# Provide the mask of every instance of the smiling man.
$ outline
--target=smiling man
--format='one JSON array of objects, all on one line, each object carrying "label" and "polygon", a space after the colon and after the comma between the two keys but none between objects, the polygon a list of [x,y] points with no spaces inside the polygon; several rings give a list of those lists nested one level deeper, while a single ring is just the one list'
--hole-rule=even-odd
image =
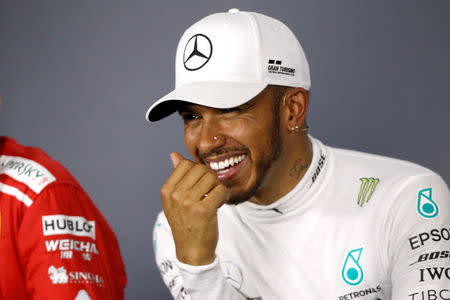
[{"label": "smiling man", "polygon": [[159,215],[154,231],[155,254],[163,279],[175,299],[417,299],[450,299],[450,198],[448,187],[436,173],[415,164],[380,156],[329,147],[309,135],[306,120],[310,86],[309,67],[303,50],[293,33],[281,22],[260,14],[233,10],[208,16],[191,26],[180,39],[176,56],[176,89],[153,104],[146,113],[149,121],[157,121],[177,111],[184,121],[184,142],[195,161],[189,161],[176,152],[171,154],[174,170],[161,189],[163,213]]}]

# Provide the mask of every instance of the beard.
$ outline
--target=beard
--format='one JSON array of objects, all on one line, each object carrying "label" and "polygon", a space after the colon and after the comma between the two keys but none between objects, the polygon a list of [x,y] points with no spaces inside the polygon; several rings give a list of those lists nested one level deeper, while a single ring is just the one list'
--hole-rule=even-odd
[{"label": "beard", "polygon": [[261,159],[255,162],[256,164],[256,180],[250,187],[243,191],[236,192],[232,192],[229,199],[226,203],[232,205],[236,205],[244,202],[248,200],[256,194],[260,188],[266,177],[268,172],[272,166],[274,162],[276,162],[280,156],[281,152],[282,145],[281,138],[279,134],[280,126],[279,112],[279,108],[278,101],[274,101],[273,114],[272,119],[272,125],[269,133],[270,137],[268,144],[264,145],[263,149],[267,149],[267,151],[264,151]]}]

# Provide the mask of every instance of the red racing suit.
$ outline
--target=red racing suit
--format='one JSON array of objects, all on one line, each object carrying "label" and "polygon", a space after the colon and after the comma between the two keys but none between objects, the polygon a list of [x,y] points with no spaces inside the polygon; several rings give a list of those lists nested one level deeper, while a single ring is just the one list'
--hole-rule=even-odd
[{"label": "red racing suit", "polygon": [[63,166],[48,156],[38,148],[22,146],[9,137],[0,137],[0,299],[74,299],[78,300],[95,299],[123,299],[127,279],[117,240],[114,233],[103,216],[80,185]]}]

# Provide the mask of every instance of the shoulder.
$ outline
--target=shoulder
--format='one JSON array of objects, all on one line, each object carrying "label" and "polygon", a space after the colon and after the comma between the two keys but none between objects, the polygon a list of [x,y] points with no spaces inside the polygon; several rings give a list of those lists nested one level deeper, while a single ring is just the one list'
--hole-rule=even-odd
[{"label": "shoulder", "polygon": [[[441,219],[448,220],[450,209],[450,195],[447,184],[438,174],[427,168],[411,162],[379,155],[329,147],[330,152],[333,153],[334,167],[332,173],[335,182],[343,189],[353,186],[354,194],[358,193],[358,206],[373,206],[381,214],[389,217],[390,221],[397,220],[401,223],[407,221],[419,223],[424,220]],[[374,203],[366,205],[369,200]]]},{"label": "shoulder", "polygon": [[21,145],[13,139],[6,137],[0,137],[0,176],[2,176],[2,183],[24,192],[31,198],[35,198],[45,190],[53,186],[61,183],[68,184],[78,187],[78,183],[62,164],[53,159],[40,149],[35,147]]},{"label": "shoulder", "polygon": [[390,173],[394,170],[394,174],[405,175],[430,174],[434,172],[416,163],[394,158],[380,155],[356,151],[352,150],[328,147],[334,152],[337,162],[341,165],[352,164],[352,168],[356,168],[360,170],[383,170]]},{"label": "shoulder", "polygon": [[334,164],[334,173],[345,177],[346,178],[354,176],[362,178],[377,178],[381,181],[382,179],[385,185],[394,184],[398,186],[409,181],[413,178],[423,178],[432,177],[440,179],[439,175],[433,171],[425,167],[415,163],[403,160],[380,155],[339,148],[328,147],[330,153],[332,153]]},{"label": "shoulder", "polygon": [[[368,208],[372,207],[379,213],[391,208],[399,208],[403,205],[410,206],[412,210],[416,209],[419,196],[430,191],[435,199],[440,198],[443,206],[447,206],[448,188],[446,184],[438,174],[427,168],[412,162],[379,155],[350,150],[324,146],[330,158],[327,186],[332,187],[336,195],[341,195],[344,202],[356,208],[363,206]],[[431,208],[428,204],[426,208]]]}]

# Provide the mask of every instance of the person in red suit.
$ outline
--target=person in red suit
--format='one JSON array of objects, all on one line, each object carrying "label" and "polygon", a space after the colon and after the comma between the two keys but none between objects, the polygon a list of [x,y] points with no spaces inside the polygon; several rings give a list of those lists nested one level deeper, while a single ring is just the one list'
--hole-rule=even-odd
[{"label": "person in red suit", "polygon": [[72,175],[60,164],[38,148],[23,146],[10,137],[0,137],[0,299],[64,299],[89,300],[100,299],[123,299],[127,279],[117,239],[113,231],[88,195]]}]

